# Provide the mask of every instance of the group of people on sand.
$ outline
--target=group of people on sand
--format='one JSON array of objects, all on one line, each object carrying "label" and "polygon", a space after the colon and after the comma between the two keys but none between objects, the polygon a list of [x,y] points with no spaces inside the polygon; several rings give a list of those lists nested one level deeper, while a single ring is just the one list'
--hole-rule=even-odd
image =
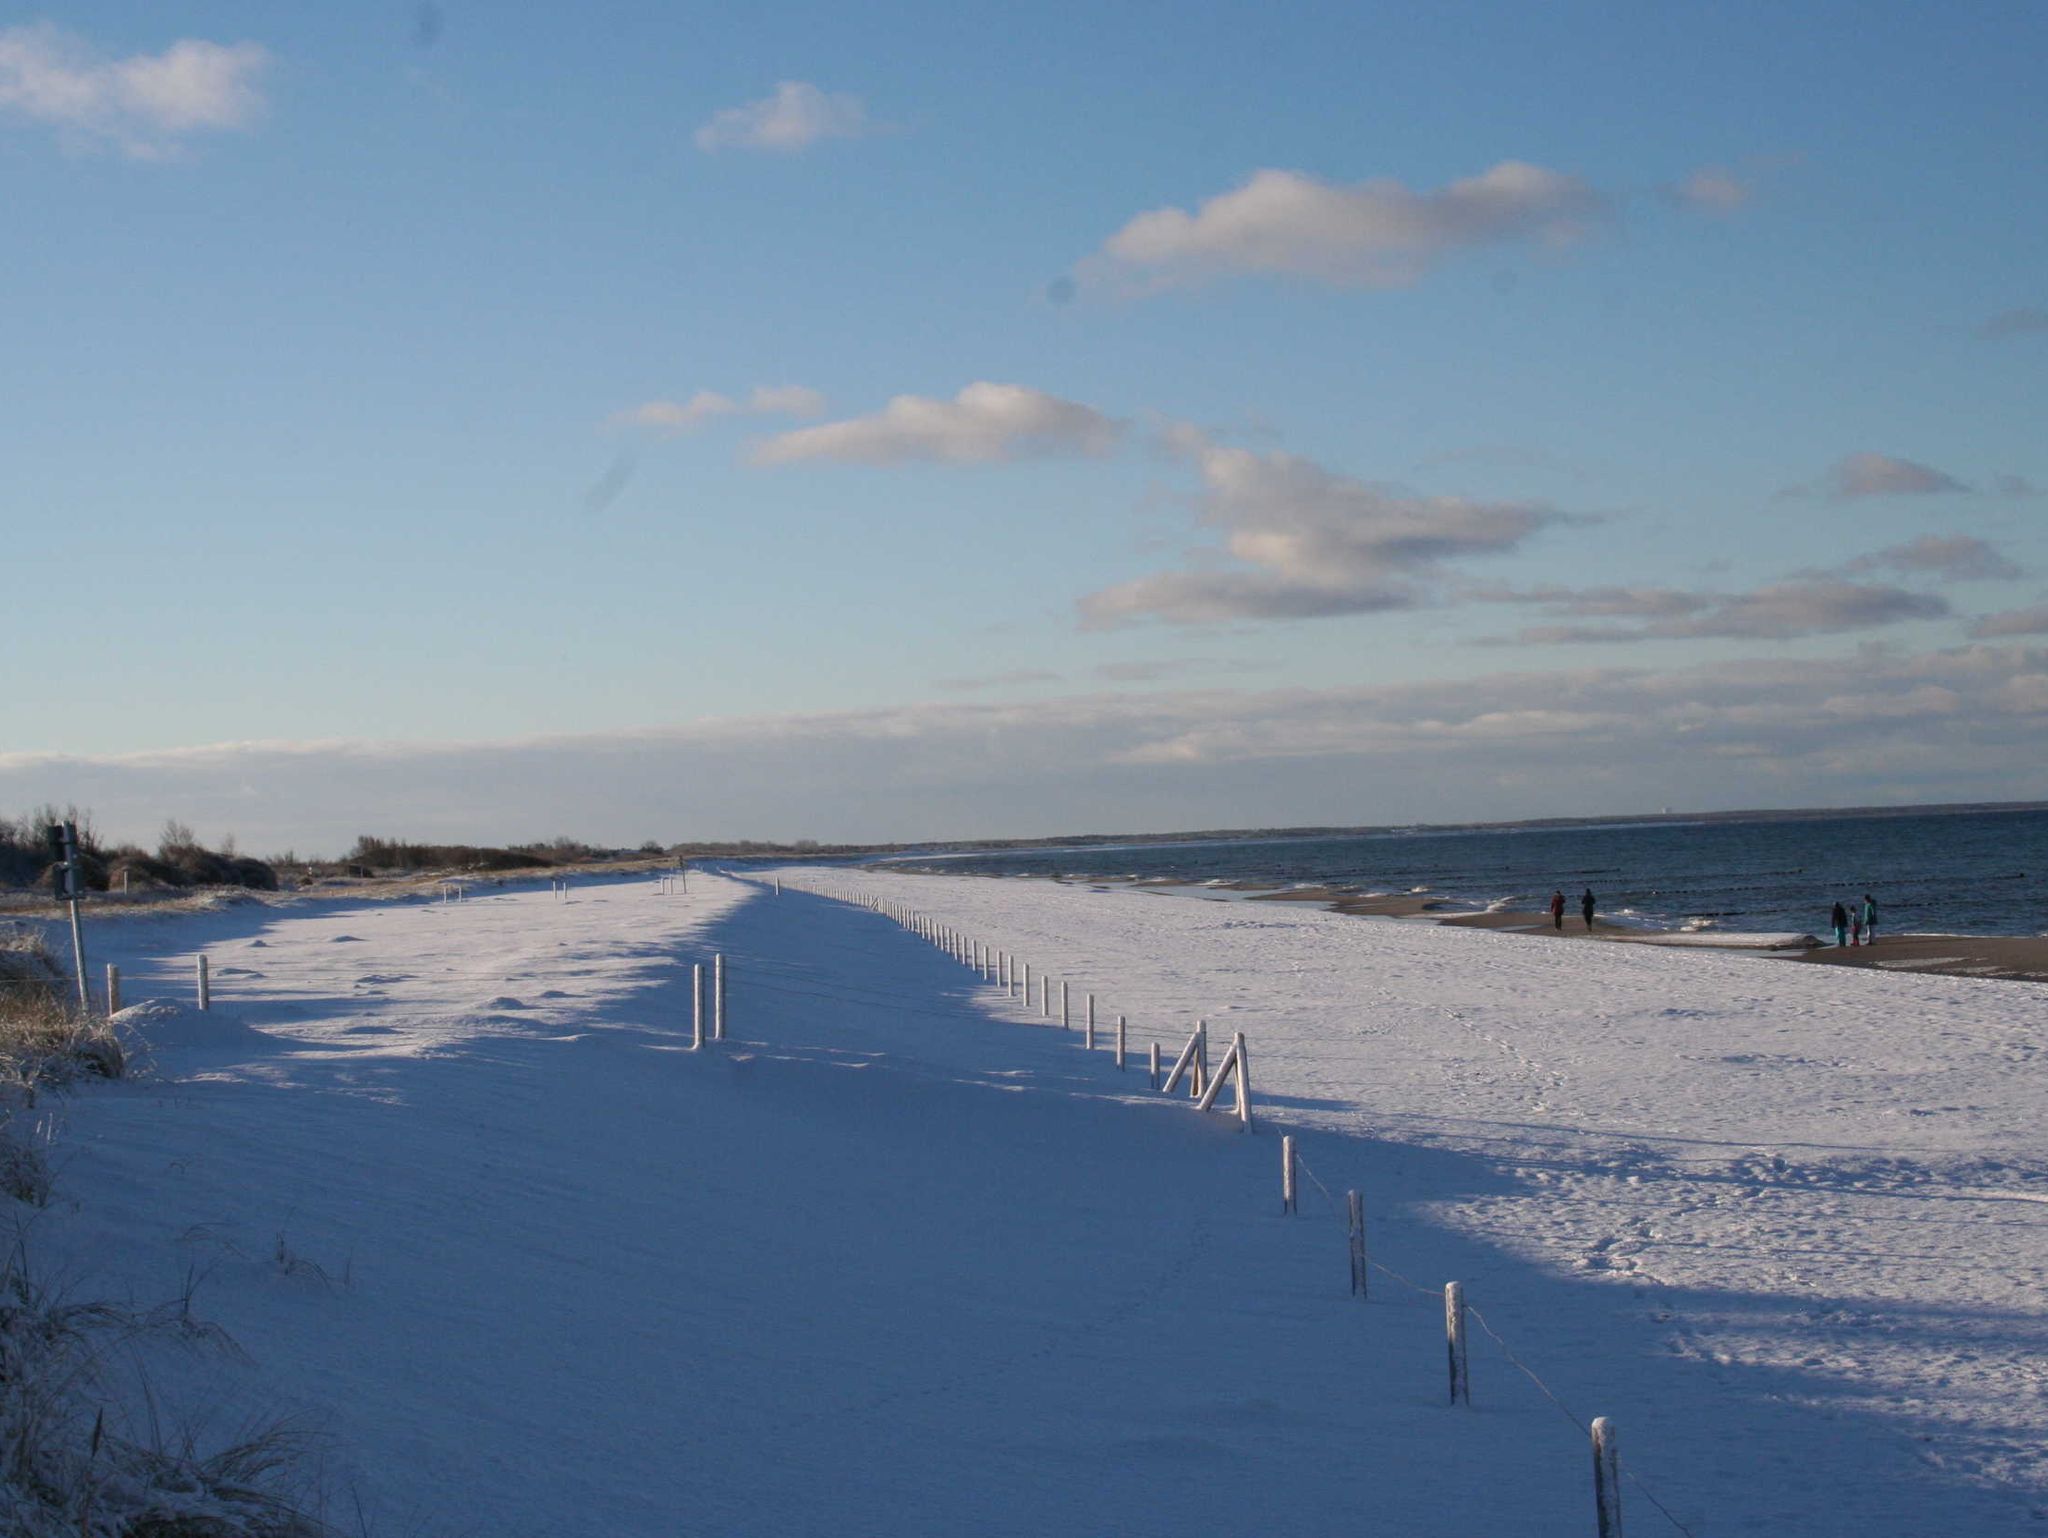
[{"label": "group of people on sand", "polygon": [[[1589,886],[1582,894],[1579,905],[1586,929],[1589,933],[1593,929],[1597,903],[1595,895]],[[1562,932],[1566,905],[1566,899],[1561,889],[1554,891],[1548,905],[1548,910],[1556,929]]]},{"label": "group of people on sand", "polygon": [[[1857,946],[1876,943],[1878,915],[1874,898],[1865,892],[1859,905],[1850,906],[1838,901],[1833,904],[1831,919],[1836,947]],[[1565,894],[1560,890],[1554,890],[1547,904],[1547,911],[1557,931],[1562,932],[1567,904]],[[1596,898],[1589,886],[1581,895],[1579,906],[1586,930],[1590,933],[1595,928]]]},{"label": "group of people on sand", "polygon": [[1846,906],[1838,900],[1833,904],[1831,922],[1837,947],[1875,944],[1878,918],[1876,906],[1871,894],[1865,893],[1859,906]]}]

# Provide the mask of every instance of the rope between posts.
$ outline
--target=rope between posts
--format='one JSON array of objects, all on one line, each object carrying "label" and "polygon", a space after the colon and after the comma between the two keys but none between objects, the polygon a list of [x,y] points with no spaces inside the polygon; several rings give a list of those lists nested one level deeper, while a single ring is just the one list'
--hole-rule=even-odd
[{"label": "rope between posts", "polygon": [[[1527,1363],[1523,1361],[1474,1304],[1466,1303],[1465,1312],[1500,1350],[1501,1355],[1533,1384],[1579,1433],[1590,1435],[1590,1422],[1573,1411]],[[1618,1471],[1684,1538],[1696,1538],[1689,1528],[1672,1513],[1624,1462]],[[1379,1261],[1368,1259],[1369,1268],[1410,1289],[1433,1305],[1442,1301],[1442,1290],[1424,1286]],[[1321,1194],[1348,1232],[1348,1212],[1340,1210],[1332,1193],[1297,1152],[1295,1159],[1296,1167]]]},{"label": "rope between posts", "polygon": [[[1527,1363],[1523,1361],[1477,1307],[1467,1303],[1463,1310],[1499,1350],[1504,1359],[1530,1381],[1581,1435],[1590,1435],[1590,1423],[1574,1412]],[[1617,1472],[1680,1534],[1688,1538],[1697,1536],[1650,1490],[1625,1462]],[[1349,1213],[1296,1150],[1295,1167],[1323,1197],[1335,1219],[1349,1230]],[[1418,1283],[1380,1261],[1368,1259],[1369,1268],[1398,1283],[1433,1305],[1444,1296],[1442,1291]],[[842,1003],[842,998],[756,982],[752,985],[769,991]],[[903,1004],[902,1012],[948,1018],[957,1016]],[[1475,1029],[1453,1012],[1445,1011],[1469,1030]]]}]

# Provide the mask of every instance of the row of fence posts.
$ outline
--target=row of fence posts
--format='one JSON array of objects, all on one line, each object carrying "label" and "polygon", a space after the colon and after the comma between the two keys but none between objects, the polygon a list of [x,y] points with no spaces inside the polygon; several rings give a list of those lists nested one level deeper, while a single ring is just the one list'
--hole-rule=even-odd
[{"label": "row of fence posts", "polygon": [[[888,917],[938,947],[1010,998],[1020,998],[1028,1011],[1032,1001],[1033,967],[1008,951],[974,939],[915,908],[864,892],[845,899]],[[1171,1094],[1185,1078],[1198,1109],[1210,1110],[1226,1078],[1234,1083],[1234,1107],[1241,1127],[1252,1128],[1248,1055],[1243,1034],[1239,1032],[1213,1074],[1209,1070],[1207,1023],[1201,1020],[1162,1081],[1160,1043],[1150,1043],[1150,1087]],[[1597,1538],[1622,1538],[1617,1436],[1611,1419],[1597,1416],[1590,1422]],[[1470,1359],[1467,1335],[1468,1308],[1462,1282],[1451,1281],[1443,1289],[1449,1404],[1470,1407]],[[1346,1225],[1351,1294],[1368,1302],[1370,1263],[1362,1192],[1346,1191]],[[1300,1159],[1294,1134],[1282,1135],[1282,1214],[1298,1214]],[[1126,1065],[1126,1017],[1116,1015],[1115,1062],[1120,1071]],[[1085,1049],[1095,1048],[1096,999],[1091,992],[1086,997]],[[1051,1019],[1050,979],[1039,973],[1039,1017]],[[1068,982],[1059,985],[1061,1027],[1071,1029]]]},{"label": "row of fence posts", "polygon": [[[1039,1017],[1053,1019],[1053,978],[1006,950],[994,947],[911,907],[866,893],[847,899],[895,921],[938,948],[1010,998],[1019,998],[1028,1011],[1032,1006],[1034,979]],[[1248,1047],[1242,1033],[1237,1033],[1212,1075],[1209,1067],[1207,1022],[1200,1019],[1169,1074],[1162,1081],[1160,1047],[1156,1040],[1150,1044],[1149,1084],[1156,1091],[1172,1093],[1185,1078],[1198,1111],[1212,1110],[1225,1083],[1232,1085],[1232,1108],[1241,1127],[1249,1130],[1253,1124]],[[1084,994],[1083,1050],[1097,1049],[1097,998],[1092,991]],[[1128,1063],[1128,1020],[1121,1014],[1115,1016],[1113,1051],[1115,1067],[1121,1072]],[[1057,987],[1059,1024],[1064,1031],[1073,1029],[1072,985],[1062,978]]]}]

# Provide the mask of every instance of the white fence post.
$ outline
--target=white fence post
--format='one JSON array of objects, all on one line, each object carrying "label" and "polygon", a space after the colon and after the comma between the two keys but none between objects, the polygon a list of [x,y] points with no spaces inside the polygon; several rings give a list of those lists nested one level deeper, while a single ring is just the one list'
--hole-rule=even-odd
[{"label": "white fence post", "polygon": [[210,1010],[210,983],[207,957],[202,953],[196,959],[196,982],[197,1008],[202,1012]]},{"label": "white fence post", "polygon": [[1366,1245],[1362,1193],[1355,1189],[1347,1192],[1347,1207],[1351,1280],[1351,1293],[1363,1300],[1368,1297],[1369,1266]]},{"label": "white fence post", "polygon": [[1451,1404],[1470,1404],[1469,1364],[1467,1349],[1465,1306],[1461,1282],[1446,1283],[1444,1291],[1446,1336],[1449,1368],[1449,1391]]},{"label": "white fence post", "polygon": [[1061,1011],[1061,1024],[1063,1030],[1071,1029],[1069,1002],[1069,982],[1063,978],[1060,989]]},{"label": "white fence post", "polygon": [[1241,1125],[1249,1125],[1249,1101],[1245,1041],[1242,1033],[1237,1033],[1197,1105],[1197,1109],[1205,1112],[1211,1109],[1227,1080],[1235,1086],[1234,1110]]},{"label": "white fence post", "polygon": [[724,1041],[726,1034],[726,973],[725,958],[721,952],[714,955],[712,1036],[715,1041]]},{"label": "white fence post", "polygon": [[1163,1090],[1170,1093],[1176,1088],[1184,1075],[1188,1075],[1200,1059],[1205,1027],[1202,1022],[1198,1022],[1196,1029],[1176,1059],[1162,1086]]},{"label": "white fence post", "polygon": [[1127,1033],[1126,1018],[1122,1015],[1117,1015],[1115,1027],[1114,1064],[1117,1070],[1122,1071],[1126,1065]]},{"label": "white fence post", "polygon": [[1094,993],[1086,994],[1085,1006],[1084,1049],[1093,1052],[1095,1045],[1096,1013]]},{"label": "white fence post", "polygon": [[1231,1051],[1235,1064],[1234,1090],[1236,1115],[1241,1128],[1248,1131],[1252,1124],[1251,1094],[1247,1045],[1243,1033],[1234,1033]]},{"label": "white fence post", "polygon": [[1160,1048],[1156,1040],[1150,1044],[1150,1087],[1157,1092],[1161,1086]]},{"label": "white fence post", "polygon": [[1596,1501],[1598,1538],[1623,1538],[1616,1432],[1612,1422],[1605,1416],[1593,1419],[1590,1429]]},{"label": "white fence post", "polygon": [[1206,1020],[1198,1020],[1195,1043],[1195,1054],[1192,1067],[1190,1097],[1199,1100],[1207,1090],[1209,1073],[1208,1068]]},{"label": "white fence post", "polygon": [[705,1039],[704,1030],[704,984],[703,965],[695,962],[692,966],[692,1025],[693,1033],[692,1050],[701,1050]]},{"label": "white fence post", "polygon": [[1282,1180],[1283,1214],[1294,1214],[1297,1210],[1297,1162],[1296,1141],[1294,1135],[1288,1134],[1282,1137]]},{"label": "white fence post", "polygon": [[110,1017],[122,1009],[120,967],[109,962],[106,966],[107,1013]]}]

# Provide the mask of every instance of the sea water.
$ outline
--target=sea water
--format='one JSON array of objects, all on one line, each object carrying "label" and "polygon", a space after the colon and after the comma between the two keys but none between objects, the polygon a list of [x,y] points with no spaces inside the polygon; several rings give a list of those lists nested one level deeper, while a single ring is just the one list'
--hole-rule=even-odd
[{"label": "sea water", "polygon": [[1825,932],[1833,902],[1858,905],[1866,892],[1876,898],[1882,931],[2025,935],[2048,933],[2048,810],[1993,810],[1915,814],[1838,815],[1528,828],[1441,828],[1335,836],[1088,846],[901,858],[894,863],[949,872],[1096,879],[1153,879],[1265,887],[1328,886],[1359,893],[1412,893],[1467,908],[1541,908],[1555,888],[1564,890],[1575,922],[1580,892],[1592,888],[1603,917],[1657,930]]}]

